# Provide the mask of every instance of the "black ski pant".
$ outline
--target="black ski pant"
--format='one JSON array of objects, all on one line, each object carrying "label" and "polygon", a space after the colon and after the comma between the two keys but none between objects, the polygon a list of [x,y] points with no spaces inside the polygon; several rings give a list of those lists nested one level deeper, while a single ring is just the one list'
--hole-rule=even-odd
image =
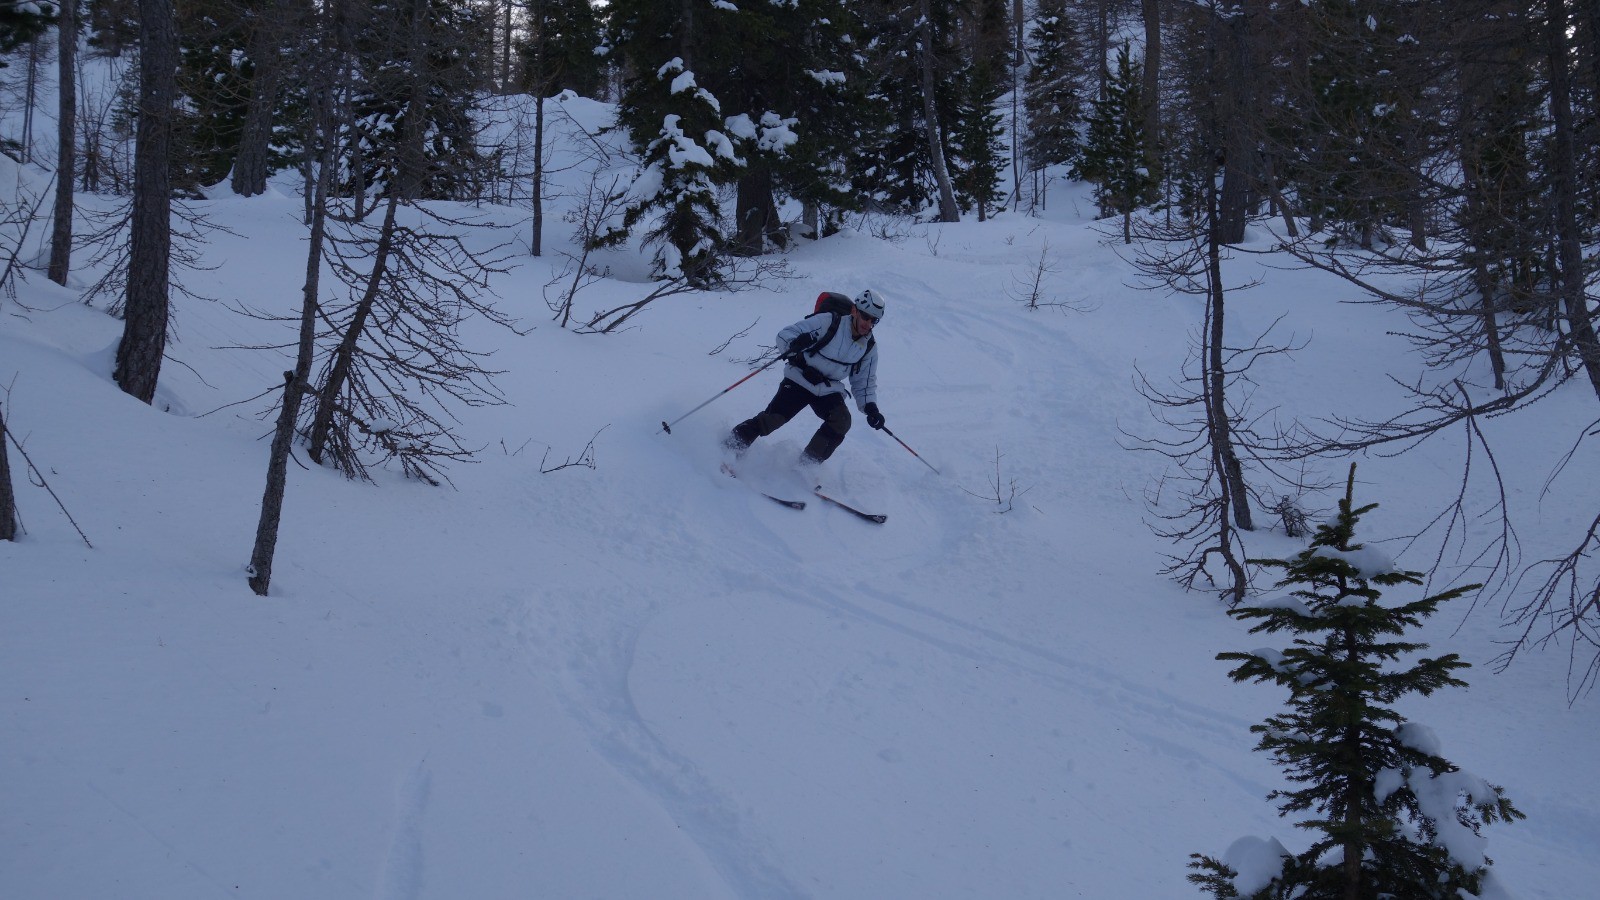
[{"label": "black ski pant", "polygon": [[784,378],[764,411],[734,427],[733,434],[739,445],[748,446],[756,439],[770,434],[791,420],[800,410],[808,406],[823,421],[803,451],[805,456],[816,462],[827,460],[842,442],[851,425],[851,416],[843,394],[838,392],[817,396],[789,378]]}]

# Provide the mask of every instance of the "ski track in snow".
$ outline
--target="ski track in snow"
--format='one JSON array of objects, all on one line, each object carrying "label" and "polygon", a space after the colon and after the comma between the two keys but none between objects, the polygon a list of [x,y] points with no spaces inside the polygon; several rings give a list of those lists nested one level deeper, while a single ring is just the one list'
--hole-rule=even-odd
[{"label": "ski track in snow", "polygon": [[424,864],[422,825],[431,789],[431,771],[423,758],[405,778],[398,792],[395,815],[388,854],[378,882],[379,888],[375,896],[376,900],[415,900],[422,895]]},{"label": "ski track in snow", "polygon": [[588,730],[591,742],[613,768],[651,794],[725,879],[731,895],[742,897],[801,898],[808,895],[791,883],[780,867],[769,861],[771,852],[746,823],[736,801],[720,792],[690,759],[672,750],[657,736],[636,707],[629,685],[635,643],[643,623],[629,627],[618,624],[613,632],[566,660],[561,696],[568,713]]},{"label": "ski track in snow", "polygon": [[[568,714],[586,731],[592,744],[613,769],[652,797],[720,875],[732,897],[802,898],[810,895],[792,882],[737,800],[718,789],[694,761],[665,744],[639,711],[629,685],[637,639],[657,612],[657,602],[631,584],[589,571],[561,592],[565,603],[550,608],[528,603],[516,628],[534,660],[550,657],[558,684],[557,694]],[[671,550],[678,545],[674,533],[688,526],[681,511],[664,498],[654,498],[655,507],[626,522],[592,522],[620,547],[649,560],[664,581],[683,584],[693,577]],[[712,473],[737,491],[750,492],[722,474]],[[752,498],[783,514],[794,514],[752,494]]]},{"label": "ski track in snow", "polygon": [[1163,752],[1207,767],[1251,791],[1265,795],[1270,788],[1264,784],[1242,780],[1235,770],[1193,750],[1159,736],[1159,728],[1138,729],[1138,723],[1144,720],[1168,729],[1177,721],[1215,746],[1231,748],[1252,723],[1221,717],[1214,710],[1121,677],[1103,668],[1076,662],[1065,655],[919,605],[882,590],[860,585],[855,599],[841,591],[798,592],[779,580],[765,580],[762,586],[773,595],[796,604],[847,617],[864,624],[892,632],[956,658],[966,659],[990,667],[1014,671],[1057,693],[1087,697],[1096,707],[1120,709],[1125,714],[1118,718],[1130,735]]}]

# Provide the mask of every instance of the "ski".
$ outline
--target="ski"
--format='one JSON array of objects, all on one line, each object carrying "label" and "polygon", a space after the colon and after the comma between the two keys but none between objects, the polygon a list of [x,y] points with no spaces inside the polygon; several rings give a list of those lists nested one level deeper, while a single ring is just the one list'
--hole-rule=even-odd
[{"label": "ski", "polygon": [[[804,510],[807,504],[803,501],[791,500],[777,497],[758,490],[752,487],[760,495],[774,502],[791,509]],[[721,470],[730,477],[738,479],[738,475],[725,461],[721,466]]]},{"label": "ski", "polygon": [[887,514],[875,514],[864,512],[823,493],[822,488],[819,484],[814,489],[814,493],[817,497],[858,517],[875,524],[885,524],[887,520]]}]

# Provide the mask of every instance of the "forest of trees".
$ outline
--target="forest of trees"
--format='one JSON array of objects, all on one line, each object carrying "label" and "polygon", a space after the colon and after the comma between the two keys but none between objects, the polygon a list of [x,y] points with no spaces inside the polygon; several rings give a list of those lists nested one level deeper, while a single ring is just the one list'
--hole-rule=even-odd
[{"label": "forest of trees", "polygon": [[[174,265],[173,204],[225,179],[239,195],[261,194],[272,176],[303,184],[312,251],[344,285],[346,300],[320,309],[310,263],[298,373],[286,373],[285,397],[315,458],[359,477],[369,450],[433,481],[440,462],[464,453],[437,411],[387,408],[366,386],[370,379],[407,378],[460,402],[494,402],[494,391],[469,352],[429,325],[478,308],[473,286],[496,265],[411,222],[424,201],[529,198],[539,254],[543,153],[528,173],[481,139],[476,112],[500,96],[575,92],[612,102],[641,174],[602,204],[614,214],[585,231],[592,245],[640,240],[662,281],[688,290],[721,285],[740,262],[828,232],[862,211],[944,222],[1038,213],[1052,178],[1087,180],[1110,235],[1140,246],[1147,275],[1206,298],[1210,333],[1198,348],[1195,394],[1151,398],[1172,409],[1200,403],[1194,521],[1171,532],[1196,544],[1174,569],[1192,583],[1215,553],[1228,559],[1234,598],[1244,589],[1232,528],[1248,530],[1270,494],[1262,475],[1280,460],[1400,445],[1449,428],[1466,430],[1574,381],[1600,399],[1594,279],[1600,224],[1600,137],[1600,2],[1570,0],[614,0],[73,0],[9,5],[0,14],[0,75],[26,86],[53,56],[63,83],[50,278],[64,284],[73,259],[73,190],[128,196],[124,221],[98,235],[125,234],[115,274],[103,282],[126,324],[115,380],[148,403],[159,375]],[[1270,228],[1287,251],[1410,313],[1421,362],[1410,413],[1381,422],[1347,421],[1333,434],[1254,435],[1228,387],[1242,377],[1221,342],[1225,293],[1220,260],[1239,251],[1251,225]],[[1555,608],[1584,643],[1600,624],[1600,581],[1584,564],[1600,548],[1599,515],[1520,599],[1528,623]],[[138,59],[113,104],[72,103],[82,54]],[[422,322],[378,314],[409,290],[450,312]],[[31,111],[22,134],[4,134],[0,150],[26,163],[47,140],[31,131]],[[395,361],[421,350],[443,368],[394,374]],[[1477,388],[1450,375],[1469,363],[1483,365],[1494,382]],[[47,207],[46,198],[6,198],[7,213]],[[418,279],[419,265],[458,273],[454,282]],[[1574,424],[1575,442],[1595,432],[1594,421]],[[1511,568],[1505,540],[1496,567]]]}]

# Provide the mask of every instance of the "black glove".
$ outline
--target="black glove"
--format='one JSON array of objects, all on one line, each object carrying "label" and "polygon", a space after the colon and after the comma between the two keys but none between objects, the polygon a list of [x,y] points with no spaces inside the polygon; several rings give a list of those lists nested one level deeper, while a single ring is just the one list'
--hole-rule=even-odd
[{"label": "black glove", "polygon": [[814,343],[816,337],[806,332],[790,342],[781,354],[781,358],[799,367],[806,367],[804,351]]},{"label": "black glove", "polygon": [[868,402],[863,409],[868,425],[875,430],[883,429],[886,423],[885,419],[875,402]]}]

